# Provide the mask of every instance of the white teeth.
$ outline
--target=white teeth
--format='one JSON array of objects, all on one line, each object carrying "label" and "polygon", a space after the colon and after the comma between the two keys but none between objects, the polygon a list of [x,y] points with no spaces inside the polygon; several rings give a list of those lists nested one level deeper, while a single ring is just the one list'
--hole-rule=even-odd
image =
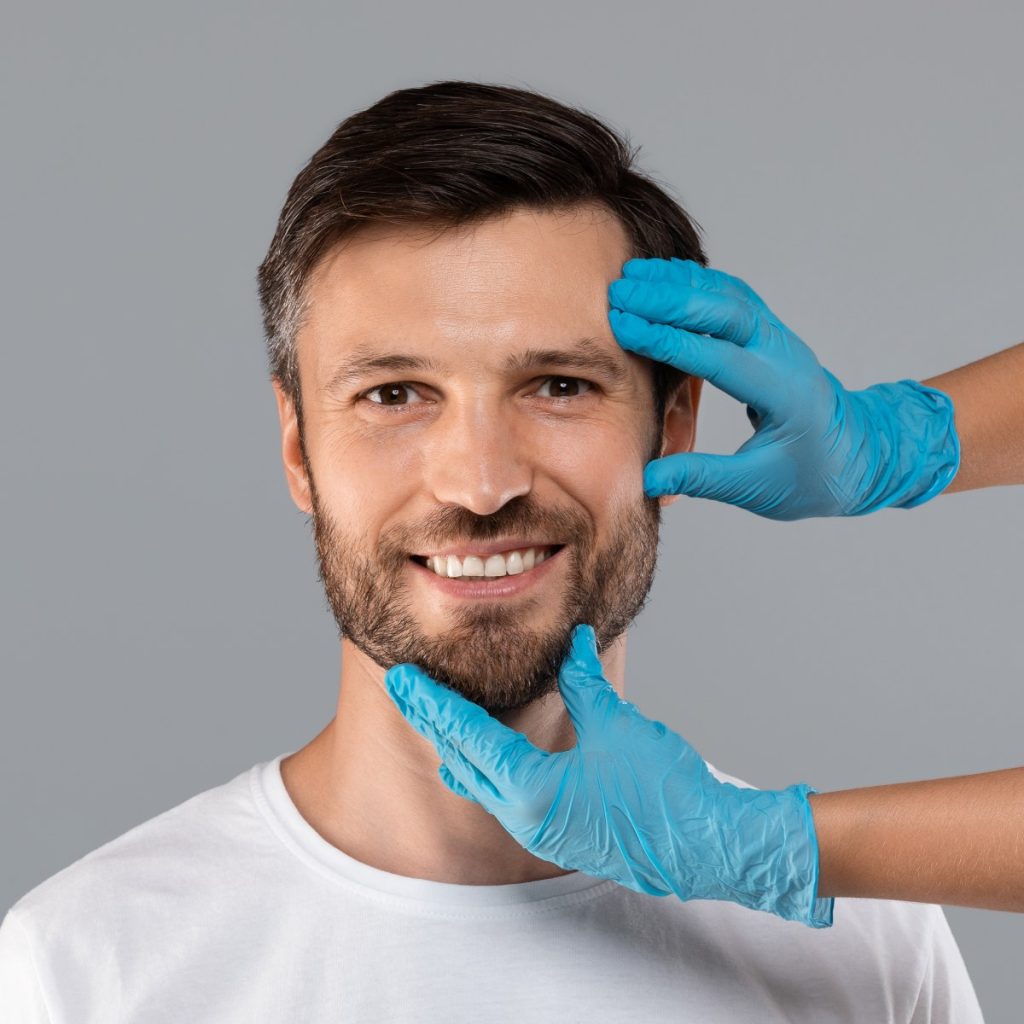
[{"label": "white teeth", "polygon": [[427,566],[437,575],[450,578],[469,577],[493,578],[507,575],[516,575],[531,570],[549,557],[552,552],[547,548],[530,548],[488,556],[485,560],[477,556],[470,555],[461,560],[455,555],[427,557]]},{"label": "white teeth", "polygon": [[[461,570],[456,574],[468,576],[484,576],[484,563],[479,557],[473,556],[467,556],[462,562]],[[458,557],[449,555],[448,558],[449,570],[452,566],[453,562],[457,567],[459,563]]]}]

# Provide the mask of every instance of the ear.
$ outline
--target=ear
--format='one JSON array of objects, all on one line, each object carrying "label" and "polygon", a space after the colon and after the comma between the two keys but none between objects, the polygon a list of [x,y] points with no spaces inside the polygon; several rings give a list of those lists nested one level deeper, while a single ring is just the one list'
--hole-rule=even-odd
[{"label": "ear", "polygon": [[294,503],[303,513],[312,514],[312,503],[308,478],[305,469],[299,437],[299,427],[294,403],[286,393],[279,379],[275,376],[272,381],[277,403],[281,430],[282,456],[288,488]]},{"label": "ear", "polygon": [[[692,451],[695,443],[697,414],[702,391],[703,379],[691,374],[683,378],[674,394],[670,395],[666,403],[662,437],[662,445],[659,457]],[[666,495],[658,498],[660,505],[666,507],[679,499],[680,495]]]}]

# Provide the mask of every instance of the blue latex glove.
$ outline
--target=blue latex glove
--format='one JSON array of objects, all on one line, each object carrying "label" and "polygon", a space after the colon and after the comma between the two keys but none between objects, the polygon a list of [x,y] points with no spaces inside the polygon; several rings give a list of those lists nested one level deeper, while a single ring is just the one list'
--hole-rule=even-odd
[{"label": "blue latex glove", "polygon": [[745,281],[686,259],[630,259],[608,289],[610,323],[617,340],[627,350],[701,377],[747,405],[756,432],[732,456],[682,452],[651,461],[644,470],[644,490],[649,497],[680,494],[724,501],[770,519],[789,520],[818,516],[856,516],[887,507],[913,508],[924,503],[947,487],[959,468],[960,454],[952,401],[946,393],[909,379],[851,391],[819,363],[811,349],[779,320]]},{"label": "blue latex glove", "polygon": [[592,626],[580,624],[573,630],[571,652],[559,671],[559,687],[578,739],[574,749],[552,753],[537,747],[479,707],[406,662],[390,668],[385,675],[386,690],[411,725],[432,743],[443,760],[438,774],[453,792],[484,807],[529,853],[562,867],[613,880],[637,892],[688,899],[725,899],[815,927],[831,926],[834,900],[817,898],[818,848],[808,794],[816,791],[802,783],[777,792],[747,789],[718,781],[688,742],[661,722],[647,719],[635,705],[622,699],[603,675]]}]

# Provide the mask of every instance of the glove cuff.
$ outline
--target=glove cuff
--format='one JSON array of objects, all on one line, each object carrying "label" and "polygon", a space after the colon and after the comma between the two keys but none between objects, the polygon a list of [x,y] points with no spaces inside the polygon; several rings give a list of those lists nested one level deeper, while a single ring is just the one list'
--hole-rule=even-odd
[{"label": "glove cuff", "polygon": [[819,852],[812,811],[807,795],[818,791],[802,782],[782,790],[738,790],[737,795],[744,805],[741,815],[749,825],[738,832],[755,838],[747,845],[742,862],[734,865],[739,882],[734,882],[723,896],[749,908],[760,910],[816,928],[830,927],[833,922],[834,898],[819,898],[817,894],[819,879]]},{"label": "glove cuff", "polygon": [[834,897],[822,898],[818,896],[820,873],[820,854],[811,805],[808,799],[808,795],[819,791],[803,782],[787,788],[783,793],[789,795],[797,805],[797,813],[801,820],[801,827],[807,837],[806,843],[797,848],[797,853],[804,855],[795,861],[791,856],[793,886],[780,901],[782,909],[775,911],[781,916],[817,928],[829,927],[833,924]]},{"label": "glove cuff", "polygon": [[868,409],[877,402],[876,415],[868,414],[877,424],[874,434],[878,448],[871,461],[876,467],[877,475],[861,507],[851,514],[861,515],[884,508],[915,508],[941,493],[951,483],[959,468],[961,455],[960,441],[955,426],[953,401],[946,393],[911,379],[875,385],[859,392],[868,399]]},{"label": "glove cuff", "polygon": [[892,507],[913,508],[925,503],[943,491],[952,481],[959,469],[961,456],[961,446],[955,427],[954,407],[952,398],[945,392],[913,380],[900,381],[918,393],[922,402],[936,411],[933,417],[927,424],[927,440],[933,442],[928,449],[930,456],[922,465],[920,494],[912,494]]}]

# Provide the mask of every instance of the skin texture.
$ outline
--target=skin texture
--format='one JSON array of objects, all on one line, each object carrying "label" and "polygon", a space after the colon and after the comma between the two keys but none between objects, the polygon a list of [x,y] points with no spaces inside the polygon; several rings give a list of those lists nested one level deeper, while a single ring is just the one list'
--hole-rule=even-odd
[{"label": "skin texture", "polygon": [[[655,429],[651,363],[619,346],[607,320],[607,288],[631,254],[620,222],[599,207],[552,212],[521,210],[458,229],[376,226],[364,229],[325,256],[310,281],[311,311],[297,338],[304,420],[302,446],[294,407],[275,380],[286,482],[296,507],[312,516],[321,578],[341,635],[341,681],[336,715],[320,734],[280,764],[285,785],[301,814],[326,840],[363,863],[402,875],[461,884],[506,884],[562,875],[567,871],[527,853],[486,810],[453,794],[436,775],[440,761],[434,747],[405,721],[384,689],[384,671],[394,663],[412,661],[548,751],[568,750],[576,740],[555,679],[576,622],[593,624],[608,681],[624,696],[625,629],[641,608],[653,579],[660,513],[676,496],[650,499],[643,494],[643,467],[650,458],[692,449],[701,381],[689,377],[669,401],[660,431]],[[408,557],[515,534],[567,543],[544,581],[513,597],[473,601],[444,597],[408,562]],[[580,366],[543,364],[509,372],[501,367],[506,357],[528,348],[568,348],[585,335],[627,372],[618,385]],[[333,393],[324,388],[340,363],[365,344],[375,351],[429,356],[442,364],[440,370],[380,370]]]},{"label": "skin texture", "polygon": [[820,855],[819,895],[894,899],[1024,912],[1024,767],[1000,771],[810,795]]},{"label": "skin texture", "polygon": [[944,494],[991,486],[1024,483],[1024,342],[1012,347],[923,382],[948,394],[953,399],[956,430],[961,443],[961,466]]}]

